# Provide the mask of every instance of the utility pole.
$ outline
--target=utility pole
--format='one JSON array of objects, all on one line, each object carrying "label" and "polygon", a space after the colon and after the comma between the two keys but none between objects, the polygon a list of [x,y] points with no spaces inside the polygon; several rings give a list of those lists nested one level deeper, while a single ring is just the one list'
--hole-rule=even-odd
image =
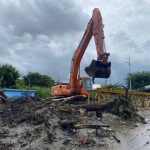
[{"label": "utility pole", "polygon": [[26,96],[30,96],[30,89],[31,85],[30,76],[30,71],[28,74],[28,95]]},{"label": "utility pole", "polygon": [[30,73],[29,72],[28,79],[28,84],[30,90],[31,84]]},{"label": "utility pole", "polygon": [[129,66],[129,89],[131,90],[132,89],[131,76],[131,61],[129,56],[129,60],[130,61],[126,62]]}]

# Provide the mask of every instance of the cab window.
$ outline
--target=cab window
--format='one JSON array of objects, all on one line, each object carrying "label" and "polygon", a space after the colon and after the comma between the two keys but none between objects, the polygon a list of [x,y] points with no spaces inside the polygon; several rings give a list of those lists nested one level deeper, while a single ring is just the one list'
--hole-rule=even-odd
[{"label": "cab window", "polygon": [[88,78],[84,78],[84,87],[85,91],[92,90],[91,81],[92,80]]}]

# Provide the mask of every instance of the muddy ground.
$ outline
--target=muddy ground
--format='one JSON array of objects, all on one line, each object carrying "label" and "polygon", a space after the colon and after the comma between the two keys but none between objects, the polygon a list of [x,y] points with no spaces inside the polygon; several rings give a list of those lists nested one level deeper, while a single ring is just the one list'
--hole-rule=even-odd
[{"label": "muddy ground", "polygon": [[[106,150],[150,150],[150,111],[144,111],[140,112],[146,117],[147,124],[142,124],[139,119],[134,118],[129,119],[131,120],[124,120],[111,114],[104,113],[102,119],[96,118],[95,113],[89,113],[84,116],[77,112],[77,110],[73,110],[68,113],[61,109],[57,106],[49,103],[49,100],[43,100],[36,98],[27,98],[22,100],[14,102],[10,102],[7,104],[0,104],[0,150],[61,150],[82,149],[80,150],[88,149],[99,150],[97,149]],[[97,136],[95,129],[82,129],[75,131],[65,130],[61,128],[58,122],[63,120],[72,121],[76,121],[81,124],[89,124],[106,125],[110,125],[110,131],[108,128],[104,128],[97,130]],[[113,137],[114,134],[120,140],[120,144]]]}]

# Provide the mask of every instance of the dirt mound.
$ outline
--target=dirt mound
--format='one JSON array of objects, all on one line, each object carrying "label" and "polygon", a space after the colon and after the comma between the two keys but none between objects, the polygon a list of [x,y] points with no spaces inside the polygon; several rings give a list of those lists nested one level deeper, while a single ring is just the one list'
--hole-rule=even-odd
[{"label": "dirt mound", "polygon": [[5,126],[14,127],[23,122],[31,123],[35,124],[39,124],[43,122],[44,120],[44,115],[47,113],[46,110],[41,113],[38,113],[39,110],[44,108],[45,107],[45,103],[38,98],[26,97],[27,98],[23,98],[20,100],[14,101],[10,101],[10,102],[6,104],[1,106],[0,113],[1,122],[1,126]]}]

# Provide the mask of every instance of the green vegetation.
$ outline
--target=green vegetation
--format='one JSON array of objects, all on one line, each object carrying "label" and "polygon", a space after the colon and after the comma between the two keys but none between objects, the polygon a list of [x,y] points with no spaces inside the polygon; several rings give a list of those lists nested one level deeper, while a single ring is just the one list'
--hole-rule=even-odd
[{"label": "green vegetation", "polygon": [[31,73],[31,72],[26,75],[27,76],[20,77],[19,71],[11,65],[0,65],[0,87],[3,88],[9,88],[24,89],[28,89],[37,90],[37,96],[44,98],[50,96],[50,90],[51,86],[53,86],[55,81],[49,76],[38,73],[39,72]]},{"label": "green vegetation", "polygon": [[36,90],[37,90],[37,96],[40,97],[44,98],[49,97],[50,97],[50,87],[41,87],[43,88],[36,86],[34,86],[29,89]]},{"label": "green vegetation", "polygon": [[50,77],[46,75],[43,75],[37,72],[35,73],[29,73],[25,76],[23,77],[24,81],[24,84],[28,86],[28,85],[32,87],[33,86],[45,87],[49,87],[50,85],[50,87],[54,84],[54,80]]},{"label": "green vegetation", "polygon": [[125,89],[126,88],[123,84],[119,84],[117,83],[115,84],[111,84],[107,85],[108,88],[113,89]]},{"label": "green vegetation", "polygon": [[[141,72],[135,72],[131,74],[131,77],[132,89],[138,89],[148,85],[150,85],[150,72],[148,71],[149,72],[143,71]],[[125,80],[126,80],[126,83],[129,89],[129,85],[130,77],[129,74]]]},{"label": "green vegetation", "polygon": [[0,65],[0,85],[2,88],[6,87],[7,88],[11,88],[15,86],[16,84],[16,80],[20,77],[19,72],[15,69],[17,68],[15,68],[11,65],[9,65],[5,64],[7,65]]},{"label": "green vegetation", "polygon": [[[49,97],[50,95],[50,90],[51,86],[53,86],[55,82],[50,76],[44,75],[37,72],[34,73],[30,72],[26,75],[22,77],[20,77],[19,71],[11,65],[5,64],[7,65],[0,65],[0,87],[3,88],[7,88],[26,89],[31,89],[36,90],[38,91],[37,96],[42,97]],[[131,77],[132,89],[138,89],[148,85],[150,85],[150,72],[143,71],[141,72],[136,72],[129,75],[125,79],[127,87],[129,88],[130,77]],[[124,88],[126,87],[121,84],[111,84],[106,87],[113,89]]]},{"label": "green vegetation", "polygon": [[44,97],[49,97],[50,95],[50,87],[46,87],[32,86],[30,87],[24,84],[23,80],[19,79],[18,81],[17,79],[16,87],[14,88],[19,89],[23,89],[30,90],[28,89],[33,90],[37,90],[37,96],[39,97],[46,98]]}]

